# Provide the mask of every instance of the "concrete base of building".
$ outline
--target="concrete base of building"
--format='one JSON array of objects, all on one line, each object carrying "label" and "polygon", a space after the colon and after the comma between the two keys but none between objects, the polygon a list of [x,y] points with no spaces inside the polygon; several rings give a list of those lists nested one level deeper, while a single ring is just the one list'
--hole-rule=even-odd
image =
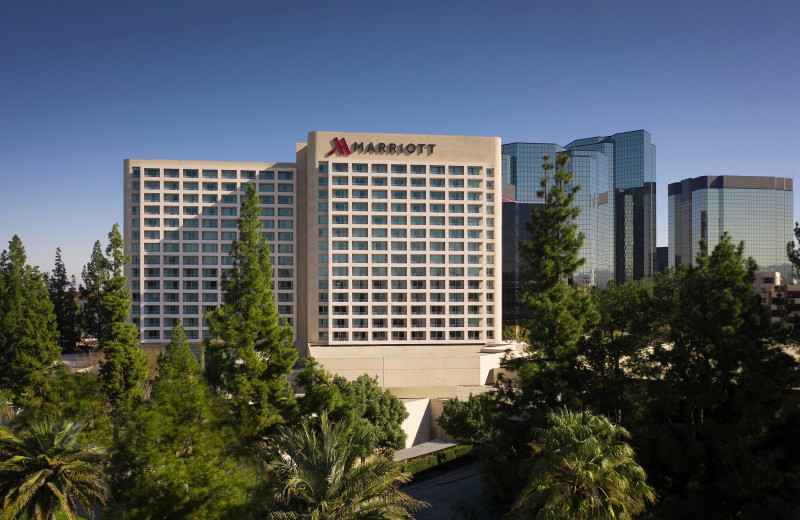
[{"label": "concrete base of building", "polygon": [[499,369],[501,360],[508,350],[514,356],[517,352],[514,343],[488,346],[484,344],[464,345],[376,346],[310,347],[310,354],[315,358],[330,372],[352,380],[365,373],[377,378],[380,387],[404,389],[427,388],[432,392],[402,392],[408,397],[455,397],[456,387],[469,386],[475,387],[494,383],[495,372]]}]

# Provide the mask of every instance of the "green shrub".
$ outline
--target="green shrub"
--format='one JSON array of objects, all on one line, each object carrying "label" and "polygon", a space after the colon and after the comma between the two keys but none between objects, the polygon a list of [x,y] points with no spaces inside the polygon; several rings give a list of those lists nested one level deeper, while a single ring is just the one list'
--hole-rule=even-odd
[{"label": "green shrub", "polygon": [[434,455],[431,455],[408,461],[403,466],[403,470],[410,473],[416,478],[438,471],[465,461],[475,456],[472,453],[473,449],[473,445],[459,445],[442,451]]}]

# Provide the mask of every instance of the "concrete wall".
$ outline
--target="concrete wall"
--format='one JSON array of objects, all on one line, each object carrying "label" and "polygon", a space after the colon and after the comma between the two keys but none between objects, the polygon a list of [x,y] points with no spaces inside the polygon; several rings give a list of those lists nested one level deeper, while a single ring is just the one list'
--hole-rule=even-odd
[{"label": "concrete wall", "polygon": [[408,448],[431,440],[431,426],[430,399],[423,398],[423,399],[401,399],[409,414],[408,418],[402,423],[402,427],[407,436],[405,448]]},{"label": "concrete wall", "polygon": [[[352,380],[365,373],[377,378],[381,388],[405,388],[416,387],[439,388],[467,386],[480,386],[493,383],[502,358],[504,354],[500,352],[481,352],[478,346],[466,346],[446,348],[439,346],[417,346],[412,349],[392,347],[317,347],[311,346],[311,353],[326,370]],[[454,396],[454,389],[442,395],[434,394],[413,395],[409,397],[445,397]]]}]

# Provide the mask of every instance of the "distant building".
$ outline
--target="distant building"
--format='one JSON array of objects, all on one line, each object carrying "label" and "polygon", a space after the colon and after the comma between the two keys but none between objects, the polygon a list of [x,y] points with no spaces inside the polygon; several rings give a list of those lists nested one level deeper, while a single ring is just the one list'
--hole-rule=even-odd
[{"label": "distant building", "polygon": [[502,218],[503,222],[502,237],[502,322],[503,327],[527,325],[529,316],[528,311],[518,300],[522,282],[520,273],[522,265],[518,248],[519,243],[530,239],[530,234],[527,229],[527,223],[531,222],[532,213],[543,203],[523,202],[517,201],[514,186],[503,183]]},{"label": "distant building", "polygon": [[783,285],[781,273],[777,271],[760,271],[755,273],[755,288],[756,292],[761,298],[763,303],[769,307],[772,321],[774,322],[787,319],[787,313],[796,318],[797,311],[788,310],[787,307],[792,305],[795,309],[800,308],[800,285],[796,284],[789,284]]},{"label": "distant building", "polygon": [[605,286],[609,280],[624,282],[653,276],[655,265],[655,147],[648,132],[639,130],[610,135],[576,140],[563,147],[553,143],[511,143],[503,145],[503,181],[516,187],[516,203],[540,203],[544,201],[535,195],[540,188],[539,183],[545,172],[541,167],[542,156],[548,154],[554,163],[557,154],[566,154],[570,156],[569,168],[574,172],[573,183],[582,186],[575,200],[582,212],[578,219],[579,229],[586,235],[580,254],[587,261],[575,274],[572,283],[576,286]]},{"label": "distant building", "polygon": [[792,281],[792,270],[785,251],[786,243],[792,240],[793,209],[792,204],[792,179],[786,178],[747,176],[704,176],[673,183],[668,186],[669,208],[669,266],[692,263],[699,252],[699,240],[706,239],[710,251],[716,246],[724,232],[728,232],[734,242],[744,241],[746,256],[753,257],[761,270],[779,272],[783,280]]},{"label": "distant building", "polygon": [[656,272],[663,272],[669,267],[668,260],[669,257],[667,245],[662,247],[656,247]]}]

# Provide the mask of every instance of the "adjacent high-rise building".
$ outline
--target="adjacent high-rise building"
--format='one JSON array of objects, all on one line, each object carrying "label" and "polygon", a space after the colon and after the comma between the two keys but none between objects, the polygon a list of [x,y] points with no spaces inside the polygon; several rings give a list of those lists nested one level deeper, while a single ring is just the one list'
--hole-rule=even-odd
[{"label": "adjacent high-rise building", "polygon": [[262,234],[273,251],[273,278],[277,309],[291,325],[295,325],[298,275],[296,263],[297,244],[297,169],[295,163],[150,160],[124,160],[124,228],[125,250],[132,260],[124,267],[132,297],[132,319],[139,329],[141,343],[168,343],[173,325],[180,319],[190,342],[198,342],[208,335],[203,315],[221,303],[221,278],[234,260],[229,255],[232,241],[236,238],[240,203],[247,184],[254,184],[261,203]]},{"label": "adjacent high-rise building", "polygon": [[792,200],[793,181],[789,178],[726,175],[722,176],[703,176],[669,184],[668,188],[669,234],[669,266],[692,263],[700,251],[699,239],[706,239],[709,252],[716,245],[723,233],[727,232],[735,243],[745,241],[744,254],[754,258],[761,270],[778,272],[787,283],[792,280],[792,270],[786,254],[786,244],[792,240],[793,209]]},{"label": "adjacent high-rise building", "polygon": [[[536,195],[546,171],[542,167],[542,157],[547,154],[553,164],[557,155],[566,154],[570,156],[569,168],[574,172],[572,185],[581,185],[576,197],[576,204],[582,209],[578,219],[578,227],[585,235],[580,254],[586,261],[575,274],[571,281],[574,285],[586,287],[594,285],[605,286],[608,280],[614,277],[610,255],[611,237],[609,232],[612,226],[608,203],[608,159],[603,153],[592,151],[570,151],[555,144],[529,143],[512,143],[503,145],[504,163],[503,182],[515,186],[517,209],[529,215],[530,211],[521,209],[530,204],[539,204],[545,201]],[[523,226],[519,229],[505,228],[504,243],[528,238]],[[504,281],[513,279],[516,274],[507,270],[504,274]],[[516,237],[509,233],[517,233]]]},{"label": "adjacent high-rise building", "polygon": [[599,151],[608,158],[608,197],[609,211],[614,224],[610,227],[611,245],[611,262],[613,266],[613,278],[619,283],[653,276],[656,262],[656,152],[650,134],[641,130],[613,134],[609,136],[580,139],[570,142],[565,148],[573,153],[577,151]]},{"label": "adjacent high-rise building", "polygon": [[552,163],[558,154],[567,154],[570,158],[569,168],[574,172],[573,183],[581,186],[575,201],[581,210],[577,225],[586,237],[580,253],[586,261],[571,281],[576,286],[605,286],[611,279],[621,282],[652,277],[656,261],[655,220],[655,147],[648,132],[639,130],[604,136],[576,140],[563,147],[555,144],[539,143],[511,143],[503,145],[503,181],[516,187],[515,200],[519,203],[540,203],[544,201],[535,195],[545,173],[541,166],[543,155],[549,155]]},{"label": "adjacent high-rise building", "polygon": [[227,255],[236,236],[236,220],[245,187],[253,183],[260,198],[263,235],[273,252],[275,293],[278,310],[295,329],[298,349],[304,354],[310,347],[484,345],[501,339],[501,140],[495,137],[310,132],[306,143],[297,144],[296,163],[264,163],[134,160],[124,160],[126,253],[133,259],[125,269],[133,296],[132,318],[144,343],[166,343],[175,320],[181,318],[191,342],[209,336],[202,316],[221,302],[221,279],[233,260]]}]

